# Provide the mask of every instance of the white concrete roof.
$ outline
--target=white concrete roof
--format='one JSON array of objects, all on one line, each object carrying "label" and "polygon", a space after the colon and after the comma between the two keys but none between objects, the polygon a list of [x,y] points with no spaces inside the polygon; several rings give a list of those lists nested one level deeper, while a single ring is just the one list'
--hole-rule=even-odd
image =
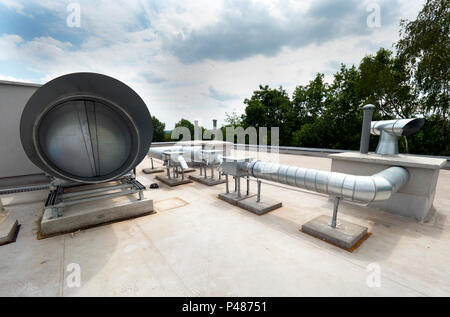
[{"label": "white concrete roof", "polygon": [[[302,224],[320,215],[332,213],[332,203],[325,197],[263,184],[262,194],[283,202],[283,207],[261,217],[217,199],[217,194],[225,191],[225,184],[211,187],[196,183],[170,188],[164,186],[146,191],[144,196],[154,199],[157,214],[147,216],[41,240],[35,238],[46,192],[25,193],[1,198],[5,205],[19,220],[22,225],[17,242],[0,247],[0,295],[12,296],[19,295],[71,295],[222,296],[306,296],[310,295],[359,296],[413,296],[450,295],[450,200],[448,195],[450,187],[450,171],[441,169],[434,204],[436,211],[430,222],[422,223],[344,202],[339,208],[339,218],[368,227],[372,235],[358,248],[351,253],[298,231]],[[331,159],[293,155],[280,155],[280,163],[330,170]],[[66,282],[68,276],[67,267],[70,263],[79,264],[81,269],[81,288],[70,288]],[[154,183],[153,176],[141,173],[142,168],[150,167],[147,158],[138,168],[138,178],[145,186]],[[380,288],[370,282],[378,267],[380,271]],[[258,159],[253,151],[248,155]],[[169,210],[171,205],[180,207]]]}]

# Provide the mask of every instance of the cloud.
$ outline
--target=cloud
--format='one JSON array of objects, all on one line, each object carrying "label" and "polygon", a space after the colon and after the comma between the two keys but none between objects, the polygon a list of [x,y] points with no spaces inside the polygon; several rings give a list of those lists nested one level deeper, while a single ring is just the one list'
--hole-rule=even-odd
[{"label": "cloud", "polygon": [[231,100],[239,98],[239,95],[235,94],[228,93],[219,91],[215,89],[213,89],[215,88],[211,86],[208,88],[209,92],[208,96],[213,99],[215,99],[219,101],[224,101]]},{"label": "cloud", "polygon": [[[371,34],[374,30],[366,26],[367,11],[365,2],[360,0],[350,0],[342,1],[328,0],[314,1],[306,11],[294,8],[291,1],[277,1],[276,6],[284,9],[277,15],[273,15],[270,7],[265,6],[258,2],[247,0],[233,0],[226,2],[217,22],[199,29],[183,30],[174,35],[172,34],[164,38],[163,45],[184,63],[191,63],[200,62],[207,59],[215,60],[234,61],[251,57],[256,55],[273,56],[279,53],[283,47],[298,48],[346,37]],[[383,8],[381,12],[385,25],[393,21],[392,17],[397,15],[399,6],[397,1],[380,1]]]},{"label": "cloud", "polygon": [[[335,66],[342,62],[348,65],[359,62],[364,55],[373,53],[381,46],[389,48],[398,35],[399,18],[410,18],[415,16],[421,4],[412,4],[410,0],[381,1],[382,28],[368,29],[365,20],[368,14],[366,4],[373,1],[333,0],[296,1],[292,0],[220,0],[207,2],[194,0],[132,1],[79,0],[81,7],[81,28],[68,28],[66,22],[68,0],[57,1],[51,0],[0,0],[0,77],[21,79],[41,83],[70,72],[91,71],[113,76],[129,85],[145,100],[151,112],[170,127],[182,116],[208,126],[214,117],[223,123],[225,112],[244,112],[243,98],[250,96],[259,85],[282,86],[291,94],[296,85],[305,84],[319,71],[327,71],[325,79],[330,80]],[[29,15],[34,17],[17,14],[17,10]]]}]

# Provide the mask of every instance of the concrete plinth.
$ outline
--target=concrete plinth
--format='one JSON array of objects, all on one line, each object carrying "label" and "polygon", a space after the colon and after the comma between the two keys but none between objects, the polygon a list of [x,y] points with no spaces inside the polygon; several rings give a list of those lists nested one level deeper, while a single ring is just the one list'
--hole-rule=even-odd
[{"label": "concrete plinth", "polygon": [[233,205],[237,206],[239,201],[254,196],[254,194],[247,195],[243,194],[242,193],[240,197],[239,198],[237,192],[231,192],[227,194],[226,193],[220,194],[219,193],[218,198],[227,202]]},{"label": "concrete plinth", "polygon": [[171,187],[175,186],[184,185],[182,184],[192,183],[192,180],[185,178],[184,180],[180,178],[170,178],[170,179],[166,176],[159,175],[154,178],[156,179]]},{"label": "concrete plinth", "polygon": [[205,185],[210,186],[214,186],[220,184],[222,184],[226,182],[226,180],[224,177],[222,178],[221,179],[208,177],[206,179],[204,176],[196,175],[190,175],[189,178],[190,179],[198,182]]},{"label": "concrete plinth", "polygon": [[13,240],[18,228],[18,220],[10,216],[11,215],[7,212],[0,212],[0,246],[9,243]]},{"label": "concrete plinth", "polygon": [[257,196],[254,196],[238,201],[237,206],[250,211],[259,215],[261,215],[271,211],[279,208],[283,206],[281,202],[264,197],[261,197],[260,202],[257,202]]},{"label": "concrete plinth", "polygon": [[301,231],[309,234],[318,238],[329,242],[350,251],[357,243],[367,235],[368,228],[359,225],[344,221],[338,219],[336,229],[330,226],[332,218],[330,216],[322,215],[302,225]]},{"label": "concrete plinth", "polygon": [[147,174],[151,174],[163,172],[166,170],[163,168],[145,168],[141,171],[143,171],[143,173]]},{"label": "concrete plinth", "polygon": [[369,206],[395,214],[415,219],[421,221],[429,219],[432,214],[432,209],[440,168],[446,163],[446,159],[441,159],[410,155],[389,155],[365,154],[350,152],[345,153],[335,154],[330,155],[332,162],[331,171],[336,172],[347,173],[357,175],[372,175],[392,166],[400,166],[406,168],[409,173],[409,181],[397,192],[393,194],[389,200],[370,203]]},{"label": "concrete plinth", "polygon": [[41,221],[40,232],[40,237],[45,237],[63,233],[73,232],[78,230],[116,221],[133,218],[154,213],[153,204],[153,200],[147,199],[139,200],[131,195],[127,196],[117,197],[113,199],[108,199],[87,203],[79,204],[63,208],[61,217],[52,218],[52,211],[49,209],[44,209],[44,213]]}]

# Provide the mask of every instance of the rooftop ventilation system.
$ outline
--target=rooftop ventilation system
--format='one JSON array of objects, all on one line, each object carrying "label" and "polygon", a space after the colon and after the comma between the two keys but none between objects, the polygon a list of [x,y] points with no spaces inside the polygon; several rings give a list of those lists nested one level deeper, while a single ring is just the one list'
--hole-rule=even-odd
[{"label": "rooftop ventilation system", "polygon": [[104,75],[93,73],[73,73],[52,80],[37,90],[29,100],[23,111],[20,124],[21,141],[25,152],[31,161],[45,172],[57,178],[78,183],[99,183],[119,178],[129,172],[145,158],[151,144],[153,129],[151,117],[146,105],[136,92],[122,82]]},{"label": "rooftop ventilation system", "polygon": [[398,138],[402,136],[408,136],[413,134],[420,130],[424,124],[424,118],[415,118],[413,119],[399,119],[395,120],[375,121],[371,122],[371,133],[374,135],[380,135],[380,140],[377,147],[376,152],[377,154],[390,155],[394,155],[399,153],[398,146]]},{"label": "rooftop ventilation system", "polygon": [[368,153],[370,137],[370,133],[374,135],[380,135],[380,140],[376,150],[376,154],[387,155],[395,155],[399,153],[398,146],[398,138],[402,136],[408,136],[413,134],[420,130],[424,124],[424,118],[403,119],[399,119],[379,121],[372,121],[372,116],[375,106],[371,104],[363,106],[364,114],[361,136],[360,152],[364,154]]}]

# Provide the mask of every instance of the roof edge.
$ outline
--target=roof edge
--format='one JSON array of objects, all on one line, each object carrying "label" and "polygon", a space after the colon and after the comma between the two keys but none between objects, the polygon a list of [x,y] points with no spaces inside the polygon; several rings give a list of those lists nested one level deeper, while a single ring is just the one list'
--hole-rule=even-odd
[{"label": "roof edge", "polygon": [[6,85],[23,86],[30,87],[34,87],[38,88],[42,86],[41,84],[30,83],[22,82],[10,81],[4,80],[0,80],[0,84]]}]

